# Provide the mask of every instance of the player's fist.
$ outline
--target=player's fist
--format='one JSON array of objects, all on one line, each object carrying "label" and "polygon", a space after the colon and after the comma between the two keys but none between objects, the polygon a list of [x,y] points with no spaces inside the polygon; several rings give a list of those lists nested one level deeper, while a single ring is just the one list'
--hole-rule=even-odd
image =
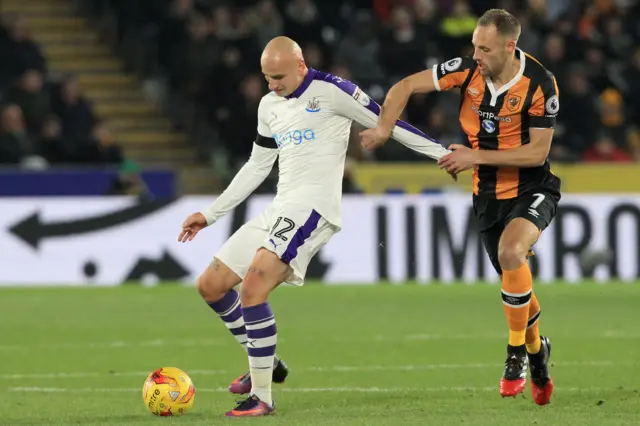
[{"label": "player's fist", "polygon": [[375,128],[371,129],[367,129],[359,133],[361,139],[361,143],[364,148],[371,151],[383,145],[389,138],[389,134],[384,132],[379,128]]},{"label": "player's fist", "polygon": [[182,229],[179,236],[178,241],[181,242],[185,242],[193,240],[199,231],[207,227],[207,219],[202,213],[199,212],[189,215],[182,225]]},{"label": "player's fist", "polygon": [[473,150],[465,146],[457,144],[453,144],[448,147],[452,152],[441,158],[438,162],[439,167],[447,171],[448,173],[456,175],[472,168],[478,163],[478,150]]}]

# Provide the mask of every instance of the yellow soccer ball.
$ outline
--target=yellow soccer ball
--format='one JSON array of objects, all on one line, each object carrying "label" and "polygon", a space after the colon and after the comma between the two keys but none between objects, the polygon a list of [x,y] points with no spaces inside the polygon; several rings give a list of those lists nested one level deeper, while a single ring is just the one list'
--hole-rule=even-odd
[{"label": "yellow soccer ball", "polygon": [[142,394],[145,405],[152,414],[162,416],[177,416],[185,414],[193,405],[195,396],[195,388],[189,376],[183,371],[174,367],[164,367],[156,370],[149,375],[145,381]]}]

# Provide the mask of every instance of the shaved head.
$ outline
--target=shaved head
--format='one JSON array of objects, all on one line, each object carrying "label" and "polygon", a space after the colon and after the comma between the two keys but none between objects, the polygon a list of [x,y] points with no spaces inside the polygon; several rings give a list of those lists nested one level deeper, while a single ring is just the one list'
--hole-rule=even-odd
[{"label": "shaved head", "polygon": [[266,46],[263,51],[261,61],[271,61],[304,60],[300,46],[293,40],[284,36],[279,36],[272,39]]},{"label": "shaved head", "polygon": [[280,96],[286,96],[292,93],[301,83],[306,75],[307,69],[300,46],[293,40],[284,36],[279,36],[272,39],[266,46],[263,51],[261,58],[261,63],[262,71],[269,85],[269,89],[273,91]]}]

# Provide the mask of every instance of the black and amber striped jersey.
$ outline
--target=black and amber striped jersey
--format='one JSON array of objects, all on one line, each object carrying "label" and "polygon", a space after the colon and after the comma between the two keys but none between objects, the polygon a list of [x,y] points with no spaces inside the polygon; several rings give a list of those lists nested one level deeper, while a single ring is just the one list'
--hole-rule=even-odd
[{"label": "black and amber striped jersey", "polygon": [[[481,75],[475,61],[469,57],[455,58],[443,63],[434,65],[433,70],[434,85],[438,91],[456,88],[461,88],[461,98],[459,120],[472,148],[484,150],[502,150],[514,148],[530,142],[529,132],[530,128],[553,128],[559,111],[558,87],[554,76],[532,57],[517,48],[516,54],[520,62],[520,68],[516,76],[509,82],[497,90],[490,78]],[[509,199],[541,189],[556,192],[560,190],[560,179],[552,174],[548,160],[542,166],[529,168],[482,166],[476,166],[473,173],[473,192],[479,196],[500,199]]]}]

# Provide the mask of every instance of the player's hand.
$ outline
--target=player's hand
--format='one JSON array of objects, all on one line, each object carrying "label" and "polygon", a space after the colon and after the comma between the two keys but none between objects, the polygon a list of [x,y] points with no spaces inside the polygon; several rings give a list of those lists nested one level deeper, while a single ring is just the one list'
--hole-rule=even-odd
[{"label": "player's hand", "polygon": [[476,165],[477,159],[477,152],[465,146],[456,144],[449,145],[449,148],[453,152],[441,158],[438,162],[439,167],[445,170],[452,175],[456,175],[472,168]]},{"label": "player's hand", "polygon": [[387,141],[390,135],[385,133],[379,128],[375,128],[371,129],[366,129],[359,133],[359,135],[361,138],[361,143],[364,148],[369,151],[372,151],[381,146]]},{"label": "player's hand", "polygon": [[182,225],[182,230],[178,238],[178,242],[185,242],[193,240],[200,230],[204,229],[207,225],[207,221],[205,217],[202,213],[199,212],[189,215]]}]

